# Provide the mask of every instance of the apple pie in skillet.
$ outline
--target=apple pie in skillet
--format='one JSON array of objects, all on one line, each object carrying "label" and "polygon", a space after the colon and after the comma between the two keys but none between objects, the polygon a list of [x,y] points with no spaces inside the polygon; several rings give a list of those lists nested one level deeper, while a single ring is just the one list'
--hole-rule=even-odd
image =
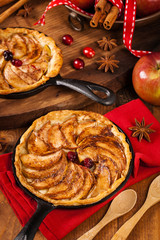
[{"label": "apple pie in skillet", "polygon": [[[112,90],[97,84],[85,81],[74,79],[62,78],[59,73],[62,66],[63,60],[61,50],[56,46],[55,42],[52,38],[45,35],[35,30],[28,29],[24,28],[9,28],[5,29],[0,29],[0,97],[5,98],[18,99],[32,96],[38,93],[46,88],[50,86],[64,86],[74,90],[88,97],[93,100],[105,105],[110,105],[114,103],[115,99],[115,95]],[[94,91],[103,92],[106,96],[105,98],[98,96]]]},{"label": "apple pie in skillet", "polygon": [[56,76],[59,72],[63,62],[62,58],[61,51],[56,45],[53,39],[35,30],[28,29],[24,28],[7,28],[5,29],[0,29],[0,94],[5,95],[18,92],[28,91],[37,87],[43,84],[51,77]]},{"label": "apple pie in skillet", "polygon": [[63,110],[61,111],[54,111],[47,114],[34,121],[33,123],[22,136],[19,143],[16,148],[14,165],[18,179],[22,185],[37,197],[51,203],[55,206],[82,206],[98,202],[114,192],[125,180],[130,170],[131,163],[133,158],[129,143],[126,141],[126,137],[124,133],[118,129],[118,127],[105,117],[97,113],[82,111]]}]

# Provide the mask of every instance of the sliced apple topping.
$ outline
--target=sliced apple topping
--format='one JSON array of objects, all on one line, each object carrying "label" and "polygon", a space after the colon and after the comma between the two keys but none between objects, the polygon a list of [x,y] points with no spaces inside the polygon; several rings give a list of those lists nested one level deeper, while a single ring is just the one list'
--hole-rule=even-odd
[{"label": "sliced apple topping", "polygon": [[27,84],[26,81],[24,81],[21,77],[17,75],[14,71],[16,67],[15,67],[10,63],[12,62],[7,62],[7,63],[4,68],[3,75],[4,75],[4,79],[6,80],[8,84],[14,88],[22,88],[28,86],[28,82]]},{"label": "sliced apple topping", "polygon": [[22,34],[21,34],[16,33],[12,35],[7,39],[6,44],[10,52],[11,50],[12,54],[13,52],[14,58],[21,58],[26,55],[27,51],[27,48],[25,40]]},{"label": "sliced apple topping", "polygon": [[61,157],[62,153],[61,151],[56,151],[58,152],[45,156],[39,156],[32,154],[25,154],[21,156],[21,160],[24,166],[27,168],[39,169],[40,170],[47,169],[51,167],[58,162]]},{"label": "sliced apple topping", "polygon": [[[35,30],[31,30],[23,28],[8,28],[0,31],[0,72],[6,82],[1,81],[0,88],[0,93],[5,94],[9,94],[13,92],[22,92],[27,91],[33,89],[46,82],[49,78],[57,75],[62,65],[62,57],[60,49],[56,45],[53,39],[44,35]],[[4,83],[8,83],[8,89],[6,84]]]},{"label": "sliced apple topping", "polygon": [[0,72],[0,88],[5,89],[3,90],[8,89],[10,88],[8,84],[5,80],[2,74]]},{"label": "sliced apple topping", "polygon": [[30,64],[34,62],[41,56],[42,50],[42,49],[38,41],[30,35],[31,36],[27,36],[25,35],[24,37],[27,48],[27,52],[25,56],[23,56],[22,61],[23,61],[25,65]]},{"label": "sliced apple topping", "polygon": [[129,165],[128,158],[132,158],[129,149],[129,145],[124,141],[125,135],[118,130],[114,124],[104,118],[100,122],[100,117],[96,122],[94,118],[91,117],[93,113],[88,113],[88,117],[84,114],[79,115],[79,111],[62,110],[53,112],[41,117],[39,121],[35,121],[33,126],[21,140],[21,144],[17,148],[17,152],[21,152],[18,156],[19,161],[15,163],[17,171],[20,171],[20,177],[24,179],[23,184],[36,195],[41,198],[57,205],[76,205],[92,203],[99,201],[115,190],[125,179],[126,169],[129,169]]},{"label": "sliced apple topping", "polygon": [[[64,147],[62,146],[66,146],[66,139],[64,135],[64,133],[63,135],[60,129],[60,125],[58,124],[53,125],[49,130],[48,133],[48,142],[54,149],[58,149]],[[57,140],[58,138],[58,142]]]}]

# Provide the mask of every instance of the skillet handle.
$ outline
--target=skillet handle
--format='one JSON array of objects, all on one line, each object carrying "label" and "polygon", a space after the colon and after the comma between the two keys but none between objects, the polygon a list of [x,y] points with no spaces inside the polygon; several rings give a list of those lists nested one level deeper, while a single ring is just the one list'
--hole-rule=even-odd
[{"label": "skillet handle", "polygon": [[[110,89],[104,87],[100,85],[85,81],[73,79],[69,79],[57,78],[56,81],[56,85],[60,85],[65,86],[78,92],[99,103],[107,106],[110,105],[112,105],[115,101],[115,95],[112,90],[108,90]],[[94,90],[96,90],[100,92],[104,92],[107,96],[106,98],[102,98],[96,95],[93,91]]]},{"label": "skillet handle", "polygon": [[14,240],[32,240],[34,237],[40,225],[43,220],[47,215],[47,214],[55,208],[53,205],[46,203],[48,204],[44,204],[39,202],[37,204],[37,208],[35,212],[26,224],[22,229],[19,234],[18,234]]}]

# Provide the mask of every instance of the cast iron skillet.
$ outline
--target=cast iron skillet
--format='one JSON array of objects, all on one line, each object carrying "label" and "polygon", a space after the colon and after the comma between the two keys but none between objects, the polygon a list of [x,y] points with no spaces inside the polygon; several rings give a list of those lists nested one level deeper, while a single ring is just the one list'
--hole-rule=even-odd
[{"label": "cast iron skillet", "polygon": [[[110,105],[112,105],[115,101],[115,95],[112,90],[110,90],[100,85],[85,81],[78,80],[74,79],[62,78],[58,73],[58,75],[52,78],[51,78],[43,84],[31,90],[23,92],[12,93],[7,95],[0,94],[0,98],[15,99],[19,99],[29,97],[34,95],[38,93],[43,90],[49,86],[57,85],[58,86],[64,86],[74,90],[80,93],[97,102],[107,106]],[[106,98],[102,98],[97,95],[93,92],[93,90],[105,93],[107,97]],[[33,30],[34,29],[28,28],[29,30]]]},{"label": "cast iron skillet", "polygon": [[39,198],[33,194],[21,184],[19,180],[16,175],[16,170],[14,164],[15,160],[15,156],[16,146],[20,143],[20,138],[18,141],[15,146],[13,154],[12,161],[13,172],[16,182],[20,188],[24,190],[24,192],[25,192],[37,202],[37,208],[35,212],[14,240],[32,240],[34,237],[41,223],[48,213],[57,208],[82,208],[92,206],[105,201],[110,198],[120,190],[125,184],[128,180],[132,172],[134,164],[134,154],[132,146],[127,136],[122,130],[122,129],[117,126],[119,131],[125,134],[127,143],[129,144],[130,150],[132,154],[132,157],[127,175],[124,181],[120,184],[116,190],[115,190],[110,194],[104,198],[97,202],[92,204],[75,206],[65,206],[61,205],[59,206],[55,206],[52,204],[46,201]]},{"label": "cast iron skillet", "polygon": [[[13,93],[6,95],[0,95],[1,98],[17,99],[24,98],[35,95],[36,94],[49,86],[55,85],[60,86],[64,86],[74,90],[82,94],[95,101],[104,105],[111,105],[114,103],[115,99],[115,94],[110,90],[100,85],[85,81],[78,80],[74,79],[64,79],[58,74],[56,77],[52,78],[51,78],[43,84],[34,89],[24,92]],[[94,90],[105,93],[107,97],[106,98],[102,98],[97,95],[92,91]]]}]

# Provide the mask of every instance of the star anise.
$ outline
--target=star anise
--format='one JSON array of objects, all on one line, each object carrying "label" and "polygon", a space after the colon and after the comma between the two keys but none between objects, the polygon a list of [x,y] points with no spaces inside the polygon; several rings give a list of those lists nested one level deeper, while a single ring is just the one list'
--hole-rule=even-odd
[{"label": "star anise", "polygon": [[97,41],[98,44],[101,49],[104,49],[104,51],[111,50],[115,47],[117,46],[116,41],[116,39],[111,39],[111,37],[109,36],[107,37],[103,37],[101,40]]},{"label": "star anise", "polygon": [[17,16],[21,16],[25,18],[29,16],[29,15],[32,10],[32,9],[31,5],[27,4],[24,4],[24,8],[19,10],[17,14]]},{"label": "star anise", "polygon": [[99,70],[105,69],[104,70],[106,73],[109,69],[113,74],[114,70],[114,67],[118,68],[120,66],[116,65],[120,62],[119,61],[115,59],[115,55],[113,55],[109,57],[108,56],[104,57],[101,57],[101,60],[99,60],[96,62],[100,64],[100,65],[98,69]]},{"label": "star anise", "polygon": [[136,126],[129,127],[129,130],[133,131],[132,137],[138,137],[139,141],[141,142],[141,141],[143,137],[149,142],[151,142],[149,135],[151,133],[155,132],[155,130],[151,129],[150,130],[150,125],[151,127],[152,123],[145,126],[145,122],[144,117],[141,122],[141,124],[136,118],[135,120]]}]

